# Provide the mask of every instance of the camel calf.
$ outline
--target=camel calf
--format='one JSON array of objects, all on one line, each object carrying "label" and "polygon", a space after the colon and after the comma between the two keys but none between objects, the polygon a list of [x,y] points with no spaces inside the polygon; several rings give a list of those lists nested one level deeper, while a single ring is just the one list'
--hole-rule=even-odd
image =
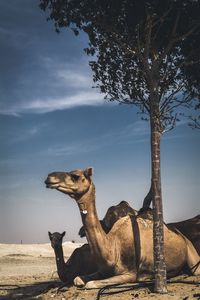
[{"label": "camel calf", "polygon": [[67,262],[64,261],[64,257],[62,243],[63,238],[65,234],[65,232],[61,233],[55,232],[54,233],[48,232],[49,237],[51,242],[51,245],[54,250],[55,254],[57,268],[57,272],[60,279],[62,281],[67,284],[72,284],[75,277],[79,275],[84,275],[92,273],[96,271],[97,271],[97,266],[94,260],[91,258],[89,246],[88,244],[85,244],[79,248],[76,248],[71,255],[67,261]]}]

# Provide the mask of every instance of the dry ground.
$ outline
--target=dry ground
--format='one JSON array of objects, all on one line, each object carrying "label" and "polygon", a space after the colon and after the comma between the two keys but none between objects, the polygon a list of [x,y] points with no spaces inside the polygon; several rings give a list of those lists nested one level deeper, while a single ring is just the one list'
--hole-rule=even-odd
[{"label": "dry ground", "polygon": [[[64,288],[58,291],[58,288],[62,286],[57,276],[54,255],[53,251],[49,244],[37,245],[10,245],[0,244],[0,299],[10,300],[15,299],[34,299],[45,300],[49,299],[72,300],[94,300],[97,298],[98,290],[90,290],[78,289],[74,287]],[[183,276],[172,280],[183,279],[191,284],[175,283],[168,284],[168,295],[158,295],[151,292],[152,286],[139,287],[135,285],[127,285],[105,291],[103,295],[102,294],[100,300],[131,300],[135,299],[176,300],[188,300],[193,299],[200,300],[200,285],[197,283],[200,282],[200,276],[183,278]],[[66,258],[69,257],[73,250],[81,244],[74,244],[70,242],[66,242],[64,245],[64,251]]]}]

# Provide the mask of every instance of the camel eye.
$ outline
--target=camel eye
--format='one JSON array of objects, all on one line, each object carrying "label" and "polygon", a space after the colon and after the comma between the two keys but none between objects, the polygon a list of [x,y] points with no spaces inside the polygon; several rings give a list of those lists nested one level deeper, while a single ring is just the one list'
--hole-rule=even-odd
[{"label": "camel eye", "polygon": [[75,174],[71,174],[71,177],[73,181],[78,181],[80,177],[80,176]]}]

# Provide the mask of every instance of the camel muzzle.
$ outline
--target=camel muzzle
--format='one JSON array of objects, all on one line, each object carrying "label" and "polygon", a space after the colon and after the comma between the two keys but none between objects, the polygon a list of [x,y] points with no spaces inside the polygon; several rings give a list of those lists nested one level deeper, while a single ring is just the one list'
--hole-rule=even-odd
[{"label": "camel muzzle", "polygon": [[44,182],[46,186],[46,188],[57,188],[60,182],[59,181],[55,182],[52,182],[50,178],[48,176],[47,178]]}]

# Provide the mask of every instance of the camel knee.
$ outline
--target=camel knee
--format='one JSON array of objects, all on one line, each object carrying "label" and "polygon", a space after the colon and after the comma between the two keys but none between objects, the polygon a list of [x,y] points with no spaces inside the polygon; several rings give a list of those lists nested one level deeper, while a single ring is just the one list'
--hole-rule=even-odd
[{"label": "camel knee", "polygon": [[78,287],[82,287],[85,286],[85,283],[83,279],[79,276],[75,277],[73,281],[74,285]]}]

